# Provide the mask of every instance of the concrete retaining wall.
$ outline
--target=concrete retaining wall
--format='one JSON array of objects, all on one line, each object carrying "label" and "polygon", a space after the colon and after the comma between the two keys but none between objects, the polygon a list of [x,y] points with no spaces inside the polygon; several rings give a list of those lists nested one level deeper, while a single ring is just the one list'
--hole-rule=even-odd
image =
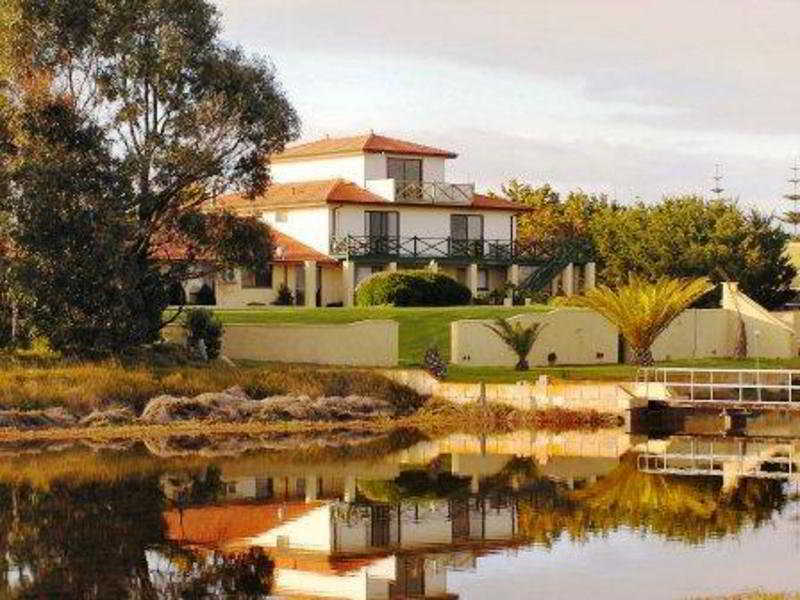
[{"label": "concrete retaining wall", "polygon": [[420,394],[438,397],[457,404],[468,404],[480,401],[483,392],[487,402],[503,404],[522,410],[561,408],[573,410],[591,410],[627,417],[631,409],[646,405],[646,401],[640,400],[631,388],[638,386],[632,383],[596,382],[549,382],[546,377],[535,383],[521,382],[514,384],[486,384],[482,387],[481,383],[457,383],[437,380],[423,370],[387,370],[382,373],[391,379],[415,390]]},{"label": "concrete retaining wall", "polygon": [[[740,323],[744,324],[749,357],[786,358],[797,356],[800,321],[793,313],[771,313],[739,291],[735,283],[724,283],[722,306],[716,309],[690,309],[683,312],[657,339],[652,349],[656,361],[696,358],[731,357],[735,355]],[[587,309],[559,308],[547,313],[519,315],[510,320],[527,325],[536,322],[544,324],[544,328],[527,360],[533,366],[546,366],[550,364],[596,364],[617,362],[619,354],[619,331],[602,316]],[[451,323],[451,359],[454,364],[480,366],[514,366],[517,358],[487,326],[493,323],[488,320],[463,320]]]},{"label": "concrete retaining wall", "polygon": [[[227,324],[224,331],[222,353],[229,358],[270,362],[301,363],[373,367],[390,367],[398,365],[399,327],[397,322],[389,320],[371,320],[342,324],[267,324],[261,325],[239,324]],[[165,332],[165,338],[182,343],[185,337],[180,327],[170,327]]]},{"label": "concrete retaining wall", "polygon": [[[544,313],[530,313],[512,317],[509,321],[527,326],[533,323],[542,323],[543,329],[528,358],[530,365],[546,366],[553,357],[555,364],[597,364],[618,362],[618,330],[603,317],[589,310],[570,308],[563,308]],[[492,320],[462,320],[451,323],[451,360],[454,364],[480,366],[513,366],[516,362],[516,355],[486,326],[492,324]]]}]

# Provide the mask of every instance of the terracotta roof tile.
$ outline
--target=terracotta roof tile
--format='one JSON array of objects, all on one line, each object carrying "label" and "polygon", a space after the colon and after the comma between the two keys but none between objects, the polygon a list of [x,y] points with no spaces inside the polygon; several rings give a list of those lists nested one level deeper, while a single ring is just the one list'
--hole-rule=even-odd
[{"label": "terracotta roof tile", "polygon": [[505,198],[498,196],[475,194],[473,198],[472,205],[475,208],[508,210],[523,211],[528,212],[531,208],[514,202]]},{"label": "terracotta roof tile", "polygon": [[312,157],[342,154],[373,153],[388,152],[386,153],[444,157],[442,158],[456,158],[457,154],[451,151],[370,133],[365,135],[335,138],[325,138],[287,148],[284,152],[271,157],[272,161],[280,162]]},{"label": "terracotta roof tile", "polygon": [[319,263],[338,263],[335,259],[317,251],[310,247],[289,236],[272,228],[272,234],[275,247],[274,263],[287,263],[309,261],[315,261]]},{"label": "terracotta roof tile", "polygon": [[[218,200],[217,206],[237,213],[254,214],[269,208],[285,208],[297,206],[321,206],[325,204],[358,204],[403,206],[434,207],[439,208],[446,205],[392,202],[353,183],[339,179],[279,184],[272,184],[263,195],[253,200],[237,195],[226,196]],[[470,207],[477,209],[521,211],[528,211],[527,207],[498,196],[475,194]]]},{"label": "terracotta roof tile", "polygon": [[324,503],[291,502],[287,503],[217,505],[165,511],[163,515],[166,525],[168,539],[184,544],[213,548],[224,549],[268,531],[286,522],[301,517]]},{"label": "terracotta roof tile", "polygon": [[[298,263],[306,261],[315,261],[319,263],[325,263],[334,264],[338,262],[336,260],[271,227],[270,231],[275,249],[272,263]],[[156,245],[154,253],[156,259],[164,261],[186,260],[189,246],[185,241],[175,238]],[[205,254],[193,257],[197,260],[213,262],[213,257]]]}]

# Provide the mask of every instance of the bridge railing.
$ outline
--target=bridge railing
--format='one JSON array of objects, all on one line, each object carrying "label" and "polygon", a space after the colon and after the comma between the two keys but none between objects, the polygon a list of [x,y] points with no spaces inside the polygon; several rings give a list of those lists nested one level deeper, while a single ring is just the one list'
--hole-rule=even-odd
[{"label": "bridge railing", "polygon": [[740,442],[731,448],[731,443],[723,443],[721,447],[713,442],[701,443],[692,440],[689,447],[658,451],[647,450],[637,455],[637,467],[640,472],[667,475],[729,475],[743,476],[768,479],[783,479],[796,477],[798,473],[798,462],[792,443],[778,443],[766,448],[758,447],[753,449],[747,444]]},{"label": "bridge railing", "polygon": [[670,392],[670,399],[701,403],[784,404],[789,403],[800,407],[800,370],[778,369],[704,369],[682,368],[656,368],[654,369],[640,369],[637,377],[639,381],[661,384]]}]

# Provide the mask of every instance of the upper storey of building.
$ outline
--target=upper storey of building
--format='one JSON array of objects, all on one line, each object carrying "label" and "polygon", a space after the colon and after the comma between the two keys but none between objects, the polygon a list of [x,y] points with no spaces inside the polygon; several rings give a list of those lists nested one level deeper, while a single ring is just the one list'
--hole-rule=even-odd
[{"label": "upper storey of building", "polygon": [[471,183],[447,183],[445,173],[445,161],[458,157],[456,152],[370,133],[365,135],[337,138],[327,138],[290,147],[283,152],[271,157],[273,181],[278,184],[337,179],[352,182],[390,202],[467,205],[471,203],[475,194],[475,186]]}]

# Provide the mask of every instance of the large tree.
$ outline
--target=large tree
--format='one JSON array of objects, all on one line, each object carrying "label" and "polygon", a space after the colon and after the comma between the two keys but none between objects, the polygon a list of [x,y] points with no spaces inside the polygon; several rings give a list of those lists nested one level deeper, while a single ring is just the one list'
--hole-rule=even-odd
[{"label": "large tree", "polygon": [[219,15],[206,0],[0,0],[5,26],[0,39],[8,66],[3,95],[15,113],[17,156],[8,170],[12,184],[1,208],[12,215],[10,236],[19,255],[14,271],[16,284],[30,291],[30,317],[49,336],[60,314],[64,322],[55,342],[58,349],[77,354],[91,348],[112,351],[156,338],[168,297],[162,290],[172,281],[194,276],[199,259],[223,267],[238,265],[261,269],[271,257],[270,231],[259,222],[209,210],[218,195],[232,190],[251,197],[263,192],[269,182],[268,158],[298,134],[298,119],[278,83],[271,66],[224,44],[219,37]]}]

